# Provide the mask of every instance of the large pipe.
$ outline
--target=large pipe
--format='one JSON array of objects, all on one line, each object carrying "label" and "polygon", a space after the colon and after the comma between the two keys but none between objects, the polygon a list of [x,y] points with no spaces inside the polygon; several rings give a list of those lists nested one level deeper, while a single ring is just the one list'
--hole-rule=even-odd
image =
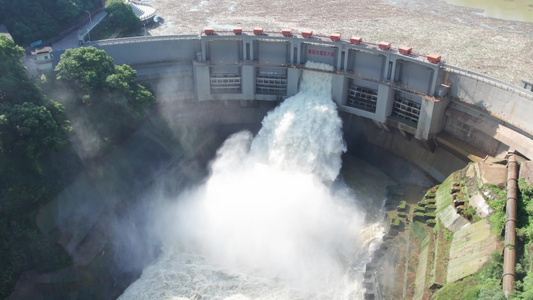
[{"label": "large pipe", "polygon": [[517,192],[518,164],[515,159],[514,155],[510,155],[508,163],[507,182],[506,220],[505,225],[505,243],[502,281],[503,291],[506,297],[514,290],[514,282],[516,278],[515,272],[516,256],[516,226],[517,204]]}]

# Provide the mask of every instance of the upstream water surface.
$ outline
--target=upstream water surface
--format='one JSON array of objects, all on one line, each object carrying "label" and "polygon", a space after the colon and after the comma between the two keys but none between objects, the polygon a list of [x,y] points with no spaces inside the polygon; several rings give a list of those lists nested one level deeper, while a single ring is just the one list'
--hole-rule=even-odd
[{"label": "upstream water surface", "polygon": [[508,20],[528,22],[533,22],[533,0],[445,0],[449,3],[454,5],[470,7],[481,9],[483,10],[482,14],[487,17],[498,18]]}]

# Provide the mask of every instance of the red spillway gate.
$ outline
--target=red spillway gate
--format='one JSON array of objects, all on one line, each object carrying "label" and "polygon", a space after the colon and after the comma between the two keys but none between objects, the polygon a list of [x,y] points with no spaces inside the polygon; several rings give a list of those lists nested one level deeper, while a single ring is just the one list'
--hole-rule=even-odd
[{"label": "red spillway gate", "polygon": [[330,34],[330,39],[333,41],[340,41],[341,37],[341,34],[339,33],[334,33]]},{"label": "red spillway gate", "polygon": [[431,54],[427,56],[428,61],[432,63],[437,63],[441,61],[441,56],[436,54]]},{"label": "red spillway gate", "polygon": [[350,43],[355,44],[361,44],[362,40],[362,38],[360,37],[354,36],[350,38]]},{"label": "red spillway gate", "polygon": [[313,31],[309,30],[305,30],[301,32],[302,36],[305,38],[309,38],[313,35]]},{"label": "red spillway gate", "polygon": [[412,48],[410,47],[405,46],[401,46],[398,50],[400,54],[405,55],[410,55],[412,51]]},{"label": "red spillway gate", "polygon": [[288,37],[292,36],[292,30],[290,29],[283,29],[282,31],[282,35],[286,37]]}]

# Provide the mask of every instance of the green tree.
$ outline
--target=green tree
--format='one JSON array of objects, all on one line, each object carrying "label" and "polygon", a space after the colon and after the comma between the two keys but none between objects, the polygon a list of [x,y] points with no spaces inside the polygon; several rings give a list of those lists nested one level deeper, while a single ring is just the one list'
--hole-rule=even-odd
[{"label": "green tree", "polygon": [[[53,261],[51,268],[57,268],[70,264],[69,257],[53,249],[57,246],[52,242],[47,242],[35,226],[33,215],[40,205],[54,196],[54,187],[60,183],[57,173],[46,167],[48,154],[63,147],[68,143],[67,134],[70,128],[62,105],[49,99],[34,82],[28,78],[20,60],[24,54],[23,49],[4,36],[0,34],[0,253],[0,298],[5,298],[11,293],[11,289],[22,271],[38,267],[45,261]],[[60,261],[53,257],[59,257],[61,263],[54,263]]]},{"label": "green tree", "polygon": [[[152,92],[144,86],[137,84],[136,71],[128,65],[114,66],[112,58],[108,56],[103,50],[99,50],[93,47],[82,47],[84,48],[71,49],[67,50],[61,57],[60,61],[56,68],[58,72],[57,78],[74,81],[86,92],[92,95],[99,98],[97,102],[121,102],[119,99],[125,100],[128,105],[129,109],[140,115],[144,114],[155,102],[155,98]],[[107,99],[101,92],[107,90],[113,97]]]},{"label": "green tree", "polygon": [[152,91],[146,87],[142,85],[138,85],[134,97],[128,103],[132,109],[133,109],[139,114],[144,114],[148,108],[150,108],[155,102],[155,98]]},{"label": "green tree", "polygon": [[505,294],[503,292],[500,288],[496,288],[494,289],[482,289],[479,294],[478,299],[483,300],[506,300]]},{"label": "green tree", "polygon": [[33,0],[0,0],[0,24],[5,24],[11,34],[17,43],[22,44],[27,44],[39,40],[45,40],[56,35],[61,31],[76,23],[87,14],[86,11],[91,11],[100,6],[101,0],[41,0],[37,1]]},{"label": "green tree", "polygon": [[[15,44],[14,41],[8,38],[4,34],[0,34],[0,47],[2,50],[0,53],[0,57],[4,63],[8,60],[12,61],[13,59],[18,60],[22,59],[24,55],[24,49],[21,47]],[[7,65],[1,64],[0,69],[4,71],[7,70]]]},{"label": "green tree", "polygon": [[113,59],[106,54],[105,51],[97,49],[93,47],[82,47],[84,48],[68,49],[65,53],[61,55],[60,61],[54,70],[58,71],[57,79],[74,80],[83,89],[88,91],[105,87],[106,82],[106,78],[114,72]]},{"label": "green tree", "polygon": [[155,98],[150,90],[136,82],[136,71],[132,69],[129,65],[115,66],[115,73],[107,77],[106,82],[110,90],[118,92],[126,97],[129,107],[139,114],[143,114],[155,101]]},{"label": "green tree", "polygon": [[77,1],[67,0],[57,0],[56,2],[57,16],[59,16],[62,23],[68,24],[74,22],[76,19],[78,17],[83,13],[86,11],[82,11],[82,7],[80,5]]},{"label": "green tree", "polygon": [[120,66],[115,66],[114,73],[110,75],[106,78],[106,83],[110,90],[114,91],[118,91],[128,96],[131,96],[136,88],[137,84],[136,79],[136,71],[128,65],[124,65]]},{"label": "green tree", "polygon": [[61,121],[53,117],[62,115],[62,106],[54,101],[47,106],[38,105],[29,102],[12,106],[0,110],[4,116],[1,129],[3,141],[2,142],[2,149],[11,153],[25,153],[27,157],[37,160],[50,150],[59,150],[67,145],[66,133],[69,129],[68,122],[64,117]]},{"label": "green tree", "polygon": [[121,29],[125,31],[132,31],[139,30],[142,24],[140,20],[134,13],[131,6],[127,4],[122,0],[108,0],[105,5],[105,9],[109,16],[112,21]]},{"label": "green tree", "polygon": [[24,50],[19,46],[14,43],[15,42],[4,35],[0,33],[0,101],[3,103],[22,103],[25,101],[31,101],[35,99],[35,95],[39,94],[38,88],[27,78],[25,69],[20,62],[24,55]]},{"label": "green tree", "polygon": [[32,160],[37,160],[45,153],[50,150],[58,150],[66,145],[69,124],[61,105],[48,99],[34,83],[28,79],[20,60],[25,52],[11,40],[0,34],[0,36],[0,74],[0,154],[10,157],[23,154]]}]

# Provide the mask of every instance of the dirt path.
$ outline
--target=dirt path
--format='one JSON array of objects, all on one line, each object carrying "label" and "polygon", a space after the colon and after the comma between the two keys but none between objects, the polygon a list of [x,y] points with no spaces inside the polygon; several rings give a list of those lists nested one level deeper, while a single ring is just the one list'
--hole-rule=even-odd
[{"label": "dirt path", "polygon": [[413,51],[422,54],[438,53],[450,64],[468,69],[519,85],[522,78],[533,82],[533,23],[518,22],[482,17],[478,10],[450,5],[442,0],[362,0],[354,1],[346,0],[326,1],[310,0],[306,1],[296,0],[291,1],[211,0],[198,1],[188,0],[148,0],[143,2],[151,5],[157,9],[157,14],[164,20],[161,26],[150,30],[151,35],[198,34],[205,26],[211,26],[218,30],[230,30],[237,25],[248,31],[259,25],[268,31],[278,31],[284,28],[290,28],[296,31],[311,29],[317,34],[327,35],[333,32],[341,32],[343,39],[355,35],[362,36],[364,40],[374,42],[385,40],[392,43],[395,48],[404,45],[413,46]]}]

